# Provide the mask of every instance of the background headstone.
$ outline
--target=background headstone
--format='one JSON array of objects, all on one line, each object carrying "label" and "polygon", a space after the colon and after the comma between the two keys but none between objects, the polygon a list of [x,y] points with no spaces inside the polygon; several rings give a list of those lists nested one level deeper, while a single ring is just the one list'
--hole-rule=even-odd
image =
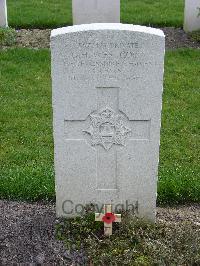
[{"label": "background headstone", "polygon": [[185,15],[184,22],[184,29],[186,32],[190,32],[200,30],[200,0],[185,0],[185,12],[184,17]]},{"label": "background headstone", "polygon": [[79,24],[98,23],[119,23],[120,21],[120,0],[73,0],[72,2],[73,18],[73,24]]},{"label": "background headstone", "polygon": [[99,208],[106,204],[111,204],[117,213],[116,204],[123,204],[124,210],[126,205],[138,207],[139,216],[154,220],[155,216],[157,183],[157,170],[158,166],[162,99],[165,42],[162,30],[139,26],[116,24],[87,24],[53,30],[51,36],[53,97],[55,160],[57,211],[57,216],[73,216],[85,205],[91,203],[98,204]]},{"label": "background headstone", "polygon": [[0,0],[0,27],[6,27],[8,26],[7,21],[7,9],[6,0]]}]

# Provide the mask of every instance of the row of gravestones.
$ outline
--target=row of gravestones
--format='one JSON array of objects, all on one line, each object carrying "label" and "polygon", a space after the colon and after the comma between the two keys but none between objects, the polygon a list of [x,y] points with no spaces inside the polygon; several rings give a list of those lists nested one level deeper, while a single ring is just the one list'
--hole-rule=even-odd
[{"label": "row of gravestones", "polygon": [[[96,22],[97,23],[103,22],[110,23],[120,22],[120,0],[72,0],[73,10],[73,18],[74,24],[84,24]],[[195,31],[196,30],[200,30],[200,0],[185,0],[185,11],[184,30],[187,32]],[[0,0],[0,27],[8,27],[7,18],[7,11],[6,0]]]},{"label": "row of gravestones", "polygon": [[[112,206],[114,211],[131,209],[136,215],[155,221],[157,181],[157,172],[158,168],[163,82],[165,42],[164,33],[160,30],[141,26],[125,25],[119,23],[99,23],[95,24],[84,24],[52,30],[51,38],[53,113],[54,154],[56,185],[56,204],[57,216],[75,216],[84,212],[85,205],[92,204],[100,214],[105,203]],[[82,18],[90,18],[86,13],[89,7],[85,9],[81,6],[80,0],[74,1],[74,12],[80,8],[84,14]],[[119,19],[119,4],[109,11],[118,10],[112,17],[117,22]],[[102,6],[97,0],[93,10],[101,10]],[[101,17],[97,11],[91,21],[97,16],[99,21],[106,19]],[[102,1],[105,11],[108,0]]]}]

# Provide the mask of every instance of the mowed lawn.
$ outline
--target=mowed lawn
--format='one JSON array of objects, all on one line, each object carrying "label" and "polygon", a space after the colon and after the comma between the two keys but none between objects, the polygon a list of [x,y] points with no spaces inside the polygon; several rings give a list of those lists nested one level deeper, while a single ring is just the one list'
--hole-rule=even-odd
[{"label": "mowed lawn", "polygon": [[[0,52],[0,147],[0,198],[30,200],[38,200],[42,199],[49,200],[54,199],[55,195],[54,186],[53,153],[52,120],[50,66],[50,54],[48,50],[12,49]],[[200,98],[200,50],[178,50],[167,52],[166,58],[163,111],[162,122],[158,196],[158,203],[167,203],[196,202],[200,200],[200,169],[199,150],[200,110],[199,106]]]},{"label": "mowed lawn", "polygon": [[[52,28],[65,25],[72,25],[72,0],[11,0],[7,0],[8,6],[8,14],[9,26],[17,28]],[[137,0],[121,0],[121,22],[134,24],[158,26],[169,26],[182,27],[183,23],[184,7],[184,0]]]}]

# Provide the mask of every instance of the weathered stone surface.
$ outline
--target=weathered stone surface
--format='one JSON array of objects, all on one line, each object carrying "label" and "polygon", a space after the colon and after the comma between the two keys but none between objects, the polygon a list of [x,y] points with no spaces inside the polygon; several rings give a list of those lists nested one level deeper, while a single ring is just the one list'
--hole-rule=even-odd
[{"label": "weathered stone surface", "polygon": [[185,0],[185,12],[184,25],[184,29],[186,32],[190,32],[200,30],[200,0]]},{"label": "weathered stone surface", "polygon": [[6,0],[0,0],[0,27],[6,27],[8,26],[7,21],[7,9]]},{"label": "weathered stone surface", "polygon": [[73,24],[80,24],[99,23],[119,23],[120,21],[120,0],[73,0],[72,2],[73,18]]},{"label": "weathered stone surface", "polygon": [[69,27],[53,30],[51,36],[52,66],[53,99],[56,185],[57,209],[57,216],[71,216],[81,209],[81,205],[93,203],[101,207],[105,204],[113,204],[114,210],[117,214],[116,204],[123,204],[125,210],[127,204],[133,204],[139,216],[154,220],[155,216],[157,183],[157,170],[158,166],[163,80],[165,40],[163,32],[159,30],[145,27],[119,24],[89,24]]}]

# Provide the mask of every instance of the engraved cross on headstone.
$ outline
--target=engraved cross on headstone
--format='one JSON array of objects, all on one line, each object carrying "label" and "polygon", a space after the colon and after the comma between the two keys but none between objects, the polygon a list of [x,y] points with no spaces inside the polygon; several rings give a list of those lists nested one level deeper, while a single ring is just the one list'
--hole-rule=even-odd
[{"label": "engraved cross on headstone", "polygon": [[198,12],[197,17],[198,19],[200,16],[200,7],[197,7]]},{"label": "engraved cross on headstone", "polygon": [[129,120],[126,115],[119,110],[119,88],[115,87],[97,87],[97,110],[91,113],[87,119],[82,121],[78,120],[65,120],[65,138],[68,140],[79,140],[85,141],[96,149],[97,162],[96,169],[96,189],[100,191],[117,191],[118,187],[117,183],[118,163],[117,149],[127,145],[128,141],[141,140],[149,140],[150,124],[150,120]]}]

